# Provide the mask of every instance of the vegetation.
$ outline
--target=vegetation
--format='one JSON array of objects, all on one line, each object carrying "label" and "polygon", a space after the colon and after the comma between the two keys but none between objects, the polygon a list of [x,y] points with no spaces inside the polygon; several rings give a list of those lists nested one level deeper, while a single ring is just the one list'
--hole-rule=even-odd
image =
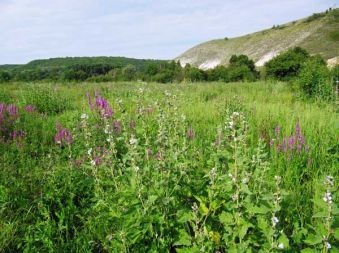
[{"label": "vegetation", "polygon": [[265,65],[266,73],[268,77],[273,77],[282,80],[289,80],[295,77],[299,74],[300,67],[301,68],[303,63],[310,57],[307,51],[301,48],[297,47],[296,48],[290,49],[283,53],[282,53],[266,63]]},{"label": "vegetation", "polygon": [[[137,82],[89,84],[83,83],[77,85],[10,83],[1,85],[5,92],[0,92],[0,252],[218,252],[337,252],[339,243],[338,194],[338,110],[332,103],[317,104],[297,99],[287,84],[276,82],[182,84],[157,84]],[[323,65],[314,59],[309,59],[300,72],[302,85],[308,83],[309,73]],[[195,77],[201,76],[197,69],[188,66],[183,70]],[[146,73],[160,74],[154,65],[149,65]],[[315,83],[325,76],[325,72],[311,80]],[[128,66],[126,72],[134,74],[134,68]],[[224,67],[219,67],[220,73],[227,73]],[[233,57],[238,62],[246,57]],[[172,63],[172,69],[180,68]]]},{"label": "vegetation", "polygon": [[184,80],[195,82],[210,80],[222,80],[226,82],[233,81],[241,81],[246,80],[253,81],[257,79],[257,73],[253,61],[249,60],[247,56],[243,55],[233,55],[229,69],[217,68],[212,73],[211,77],[207,76],[210,73],[188,65],[184,69],[180,64],[180,62],[170,61],[142,60],[130,59],[124,61],[112,60],[110,63],[105,57],[101,58],[61,58],[46,60],[37,60],[20,67],[21,68],[14,67],[7,70],[0,70],[0,82],[19,81],[61,81],[76,82],[85,80],[94,82],[115,81],[135,81],[139,80],[146,81],[153,81],[163,83],[176,82],[180,82]]},{"label": "vegetation", "polygon": [[263,59],[267,59],[270,55],[282,52],[294,47],[300,47],[305,49],[312,55],[319,55],[326,60],[338,56],[338,37],[339,15],[339,8],[334,9],[330,9],[325,12],[311,16],[311,17],[272,27],[275,29],[268,29],[261,31],[234,38],[212,40],[195,46],[176,58],[178,60],[188,62],[193,66],[199,66],[206,63],[220,60],[220,64],[227,66],[232,55],[234,54],[241,55],[246,55],[256,63],[260,63]]}]

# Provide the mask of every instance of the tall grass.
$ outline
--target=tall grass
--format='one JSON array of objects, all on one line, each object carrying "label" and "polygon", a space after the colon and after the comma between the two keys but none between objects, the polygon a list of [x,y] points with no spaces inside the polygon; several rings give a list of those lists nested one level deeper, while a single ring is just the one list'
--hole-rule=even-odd
[{"label": "tall grass", "polygon": [[7,95],[1,95],[3,108],[15,103],[18,107],[18,114],[15,118],[5,108],[0,115],[0,162],[1,166],[0,187],[0,251],[7,252],[239,252],[272,252],[285,251],[324,252],[338,250],[338,214],[336,189],[338,178],[338,115],[333,104],[318,104],[300,100],[284,83],[258,83],[157,84],[127,83],[60,85],[55,89],[48,84],[28,89],[25,83],[1,87]]}]

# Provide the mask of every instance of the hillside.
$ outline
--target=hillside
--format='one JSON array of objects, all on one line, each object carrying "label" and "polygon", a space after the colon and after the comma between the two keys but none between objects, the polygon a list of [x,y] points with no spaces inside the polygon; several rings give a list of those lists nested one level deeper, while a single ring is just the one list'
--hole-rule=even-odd
[{"label": "hillside", "polygon": [[327,12],[314,14],[309,17],[282,25],[272,27],[272,28],[243,36],[229,39],[219,39],[206,42],[192,48],[175,59],[180,61],[182,65],[190,64],[198,67],[202,69],[207,69],[212,68],[218,65],[227,65],[232,54],[244,54],[253,59],[258,67],[262,66],[268,61],[281,52],[289,48],[297,46],[303,47],[312,54],[318,54],[328,61],[332,64],[338,64],[339,48],[339,8]]}]

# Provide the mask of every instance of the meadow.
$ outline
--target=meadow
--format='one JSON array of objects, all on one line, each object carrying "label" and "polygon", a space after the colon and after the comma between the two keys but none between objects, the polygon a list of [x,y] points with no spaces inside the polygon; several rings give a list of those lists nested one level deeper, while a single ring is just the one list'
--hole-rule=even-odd
[{"label": "meadow", "polygon": [[249,83],[197,83],[163,84],[136,82],[59,84],[55,83],[16,83],[0,84],[0,252],[237,252],[339,252],[338,186],[339,172],[339,128],[338,105],[332,102],[322,103],[305,100],[286,83],[257,81]]}]

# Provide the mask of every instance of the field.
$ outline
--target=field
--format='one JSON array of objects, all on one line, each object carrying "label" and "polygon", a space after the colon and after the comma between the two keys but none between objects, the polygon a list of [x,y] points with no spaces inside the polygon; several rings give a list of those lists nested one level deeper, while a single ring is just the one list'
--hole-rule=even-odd
[{"label": "field", "polygon": [[339,121],[337,105],[328,103],[320,104],[304,100],[286,84],[278,82],[177,84],[160,84],[136,82],[96,84],[13,83],[0,85],[0,252],[301,252],[339,252],[338,192],[339,166]]}]

